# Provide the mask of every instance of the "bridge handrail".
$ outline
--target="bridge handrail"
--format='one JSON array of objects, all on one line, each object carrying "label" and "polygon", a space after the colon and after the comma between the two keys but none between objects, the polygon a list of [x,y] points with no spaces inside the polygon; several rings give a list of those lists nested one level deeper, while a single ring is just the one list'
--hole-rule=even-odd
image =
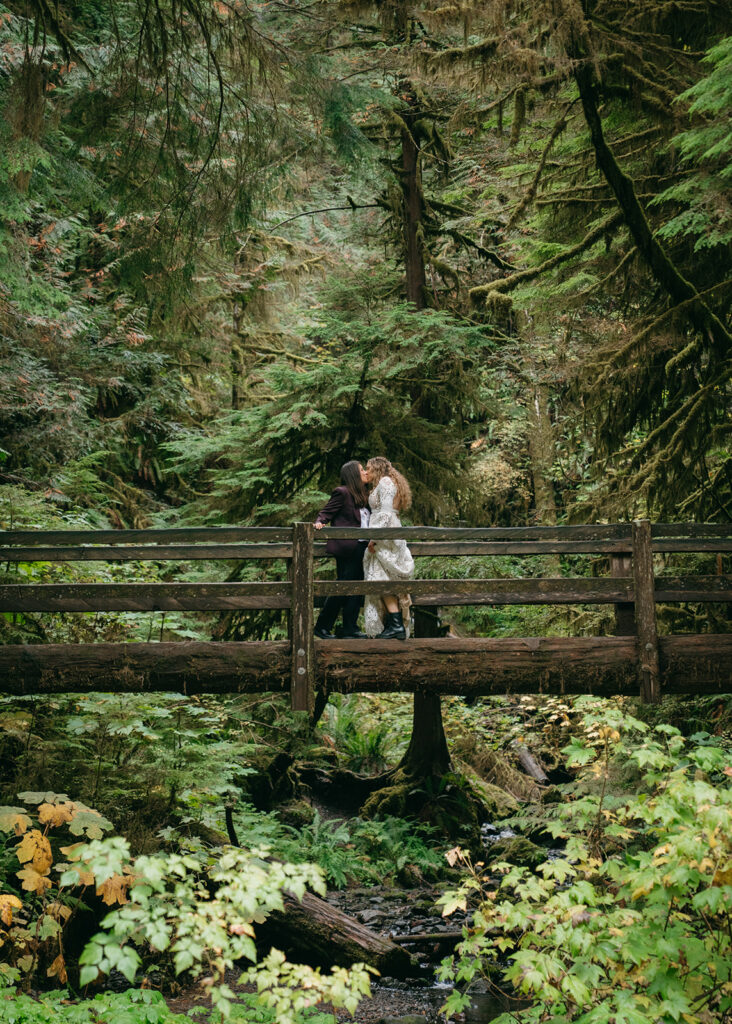
[{"label": "bridge handrail", "polygon": [[[186,583],[120,583],[8,584],[0,586],[0,611],[110,611],[290,609],[292,706],[308,708],[314,687],[313,607],[316,597],[342,594],[386,594],[408,589],[416,605],[531,604],[614,604],[618,635],[636,635],[643,699],[656,700],[660,694],[656,602],[732,602],[732,576],[721,571],[714,575],[654,575],[653,556],[658,552],[732,551],[732,524],[653,524],[644,519],[629,523],[539,527],[408,527],[381,529],[330,528],[316,532],[312,523],[296,523],[289,527],[204,527],[139,530],[0,531],[0,560],[11,562],[261,559],[284,559],[290,562],[289,579],[264,582]],[[610,556],[610,576],[477,579],[417,579],[399,586],[390,582],[315,580],[313,558],[325,555],[325,538],[358,539],[405,538],[416,556],[471,555],[597,554]]]},{"label": "bridge handrail", "polygon": [[[126,561],[151,561],[283,559],[292,558],[292,527],[195,527],[189,528],[126,530],[22,530],[0,531],[0,559],[7,562]],[[364,540],[391,537],[409,540],[414,557],[567,554],[606,554],[619,556],[632,553],[632,523],[604,523],[566,526],[534,527],[489,527],[485,528],[406,526],[400,528],[358,529],[326,527],[312,546],[313,557],[326,557],[325,542],[326,537]],[[651,524],[651,543],[653,552],[722,552],[732,550],[732,524]]]}]

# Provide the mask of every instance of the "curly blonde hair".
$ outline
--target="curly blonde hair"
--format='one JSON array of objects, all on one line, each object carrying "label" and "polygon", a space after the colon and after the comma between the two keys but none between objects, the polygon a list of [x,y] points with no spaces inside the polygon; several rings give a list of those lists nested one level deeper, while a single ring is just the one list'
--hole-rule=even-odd
[{"label": "curly blonde hair", "polygon": [[412,498],[410,485],[406,479],[391,463],[386,457],[375,457],[368,460],[366,468],[372,473],[372,486],[376,486],[384,476],[389,476],[395,484],[396,490],[394,505],[400,511],[405,511],[411,506]]}]

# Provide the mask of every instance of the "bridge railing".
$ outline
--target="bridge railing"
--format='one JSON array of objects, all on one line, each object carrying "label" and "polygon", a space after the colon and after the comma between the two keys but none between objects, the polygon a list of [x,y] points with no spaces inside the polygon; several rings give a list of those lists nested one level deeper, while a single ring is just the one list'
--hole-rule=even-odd
[{"label": "bridge railing", "polygon": [[[132,530],[0,531],[0,562],[159,561],[285,559],[288,563],[288,578],[266,582],[1,584],[0,612],[217,611],[240,609],[288,609],[290,614],[289,683],[294,708],[310,708],[316,687],[344,685],[349,654],[368,684],[376,666],[368,667],[368,658],[384,654],[383,644],[389,644],[391,661],[406,663],[405,674],[423,646],[446,672],[445,656],[459,676],[462,671],[485,676],[489,667],[475,668],[476,653],[493,658],[496,680],[511,683],[511,662],[524,652],[519,642],[536,655],[535,638],[481,641],[475,638],[445,641],[371,642],[313,642],[314,600],[333,594],[389,594],[395,591],[394,583],[314,579],[313,560],[325,555],[324,536],[366,540],[392,536],[407,539],[414,557],[455,556],[603,555],[608,557],[609,576],[596,576],[471,579],[415,579],[406,586],[416,606],[535,604],[615,605],[616,637],[633,637],[632,646],[597,644],[588,654],[586,638],[543,638],[550,668],[535,657],[536,669],[552,682],[552,658],[560,667],[558,686],[565,687],[572,668],[587,677],[587,658],[598,673],[598,652],[607,659],[606,673],[623,664],[626,680],[631,655],[643,700],[659,700],[663,675],[685,676],[713,689],[724,688],[730,637],[658,638],[655,605],[660,602],[732,602],[732,576],[723,573],[719,562],[716,574],[655,575],[653,555],[677,552],[732,552],[732,527],[718,524],[654,524],[642,519],[633,523],[546,527],[482,528],[403,527],[395,530],[330,529],[316,533],[311,523],[297,523],[288,528],[242,527]],[[63,656],[57,645],[13,645],[0,649],[0,669],[10,673],[12,688],[22,692],[24,667]],[[76,645],[128,649],[109,653],[130,658],[129,648],[149,648],[134,655],[162,658],[172,644]],[[245,648],[254,664],[266,654],[261,641],[239,645],[236,660],[240,674]],[[221,643],[195,645],[197,649],[215,646],[211,659],[225,653]],[[282,648],[269,652],[282,662]]]}]

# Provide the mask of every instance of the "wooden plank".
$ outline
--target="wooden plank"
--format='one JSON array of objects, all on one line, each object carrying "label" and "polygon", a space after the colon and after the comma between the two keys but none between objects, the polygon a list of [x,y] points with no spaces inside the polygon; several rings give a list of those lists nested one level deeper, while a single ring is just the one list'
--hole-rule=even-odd
[{"label": "wooden plank", "polygon": [[655,596],[656,602],[684,602],[688,601],[703,602],[727,602],[732,601],[732,575],[728,574],[715,575],[661,576],[656,577],[655,586]]},{"label": "wooden plank", "polygon": [[230,693],[289,689],[290,646],[287,641],[237,642],[187,642],[20,645],[0,645],[0,692],[17,695],[50,693],[103,691],[132,692]]},{"label": "wooden plank", "polygon": [[[614,608],[615,624],[615,635],[624,636],[634,636],[636,632],[634,606],[632,602],[617,603]],[[610,560],[610,572],[611,578],[629,578],[632,573],[632,556],[628,555],[613,555]]]},{"label": "wooden plank", "polygon": [[249,559],[269,559],[290,558],[292,544],[272,543],[266,544],[127,545],[80,547],[16,547],[0,548],[0,563],[35,562],[101,561],[169,561]]},{"label": "wooden plank", "polygon": [[[637,696],[637,640],[632,637],[555,638],[449,638],[401,641],[316,641],[316,681],[333,692],[413,692],[418,688],[444,694],[481,695],[510,693],[589,693]],[[187,642],[20,645],[0,645],[0,692],[21,695],[101,691],[136,692],[222,693],[288,691],[291,673],[290,646],[286,641],[243,642]],[[703,635],[659,637],[659,653],[665,694],[732,693],[732,635]]]},{"label": "wooden plank", "polygon": [[72,612],[182,610],[213,611],[228,609],[265,608],[281,609],[290,607],[289,584],[285,582],[265,583],[164,583],[4,585],[0,587],[0,611],[35,612],[67,611]]},{"label": "wooden plank", "polygon": [[659,637],[659,659],[664,695],[693,694],[732,693],[732,634],[715,635],[704,634]]},{"label": "wooden plank", "polygon": [[404,526],[397,528],[370,528],[366,529],[339,527],[325,527],[322,536],[343,539],[399,538],[428,541],[546,541],[550,540],[589,541],[626,540],[630,548],[631,524],[593,524],[573,526],[527,527],[498,528],[494,527],[463,528],[414,526]]},{"label": "wooden plank", "polygon": [[[596,578],[470,579],[413,580],[403,586],[412,596],[414,603],[420,605],[521,604],[558,604],[573,603],[601,604],[633,601],[632,579]],[[388,581],[346,581],[316,580],[314,586],[315,596],[335,594],[384,594],[393,592],[395,583]]]},{"label": "wooden plank", "polygon": [[292,595],[291,600],[290,631],[292,650],[290,691],[292,709],[310,712],[313,706],[315,687],[314,627],[313,552],[314,527],[312,523],[301,522],[294,524],[292,542]]},{"label": "wooden plank", "polygon": [[[620,540],[596,541],[549,541],[515,542],[510,541],[474,542],[446,541],[442,542],[422,541],[410,542],[409,547],[413,557],[458,556],[503,556],[557,554],[610,554],[630,552],[632,542]],[[316,544],[314,546],[314,557],[331,557],[326,550],[326,544]]]},{"label": "wooden plank", "polygon": [[613,693],[637,695],[636,640],[630,637],[553,638],[449,638],[415,639],[406,642],[374,640],[367,642],[315,640],[319,671],[325,672],[332,692],[414,692],[418,689],[444,694],[483,695],[513,692],[536,693]]},{"label": "wooden plank", "polygon": [[732,538],[732,524],[704,523],[690,523],[672,524],[656,523],[651,525],[651,538]]},{"label": "wooden plank", "polygon": [[633,553],[632,560],[635,585],[635,618],[639,649],[639,669],[642,700],[647,703],[656,703],[660,701],[660,677],[656,612],[656,600],[650,523],[647,519],[633,522]]},{"label": "wooden plank", "polygon": [[127,530],[58,530],[50,531],[22,530],[0,531],[0,545],[48,546],[59,545],[107,544],[114,545],[127,543],[136,544],[160,543],[164,544],[209,542],[214,543],[253,542],[289,542],[291,538],[291,527],[217,527],[203,528],[186,528]]},{"label": "wooden plank", "polygon": [[652,547],[655,552],[727,552],[732,551],[732,539],[721,538],[716,540],[704,539],[680,539],[676,540],[658,539],[652,539]]},{"label": "wooden plank", "polygon": [[542,541],[445,542],[414,542],[409,545],[412,555],[416,557],[428,557],[448,555],[461,556],[500,556],[562,554],[608,554],[630,552],[630,541],[618,540],[572,541],[548,540]]}]

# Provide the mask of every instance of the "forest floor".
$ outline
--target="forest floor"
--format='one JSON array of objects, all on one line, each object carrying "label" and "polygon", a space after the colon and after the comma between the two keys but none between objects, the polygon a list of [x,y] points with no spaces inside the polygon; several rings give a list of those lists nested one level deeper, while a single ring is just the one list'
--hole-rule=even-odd
[{"label": "forest floor", "polygon": [[[393,886],[369,886],[330,891],[326,897],[330,903],[380,934],[393,937],[416,934],[454,933],[464,923],[465,915],[458,912],[448,920],[442,917],[436,902],[441,890],[433,885],[404,890]],[[417,975],[406,980],[386,978],[376,980],[372,986],[372,997],[361,1002],[354,1016],[343,1010],[333,1011],[338,1020],[377,1024],[382,1021],[395,1022],[409,1017],[409,1024],[435,1024],[446,1019],[439,1011],[451,989],[436,982],[434,972],[441,959],[452,951],[456,940],[422,942],[409,947],[418,962]],[[205,1006],[208,1000],[201,988],[197,986],[168,1001],[171,1010],[183,1013],[198,1005]],[[487,1021],[500,1012],[500,1008],[488,1016],[467,1016],[460,1018],[474,1022]],[[227,980],[236,991],[253,991],[236,985],[237,971]]]},{"label": "forest floor", "polygon": [[[390,886],[368,886],[329,891],[326,898],[333,905],[385,937],[419,936],[445,934],[445,939],[420,940],[408,946],[418,964],[415,976],[407,979],[379,978],[372,985],[372,997],[361,1001],[353,1017],[348,1011],[322,1007],[326,1011],[330,1010],[339,1021],[353,1021],[359,1024],[439,1024],[447,1019],[441,1011],[451,987],[436,980],[435,972],[441,960],[452,952],[456,943],[455,932],[461,929],[468,916],[458,910],[447,919],[443,917],[436,902],[445,886],[421,886],[412,890]],[[510,1007],[496,993],[477,990],[467,1011],[450,1019],[467,1024],[486,1024]],[[196,986],[167,1001],[171,1009],[179,1013],[187,1013],[195,1006],[207,1006],[207,996],[200,987]],[[233,972],[227,981],[235,991],[252,992],[251,986],[237,986],[238,972]]]}]

